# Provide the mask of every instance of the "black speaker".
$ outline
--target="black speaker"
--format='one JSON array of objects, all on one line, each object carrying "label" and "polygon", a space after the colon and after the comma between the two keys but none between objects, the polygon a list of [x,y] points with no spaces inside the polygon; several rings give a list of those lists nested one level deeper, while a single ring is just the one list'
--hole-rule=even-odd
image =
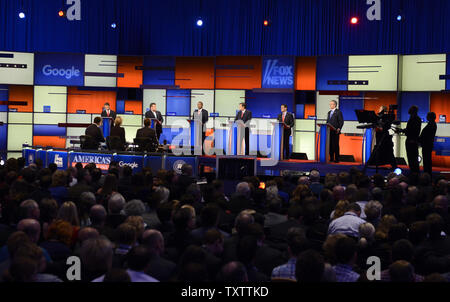
[{"label": "black speaker", "polygon": [[217,175],[219,179],[234,179],[238,180],[244,177],[249,176],[256,176],[256,158],[250,158],[228,157],[221,157],[217,159],[218,161],[218,171],[216,171]]},{"label": "black speaker", "polygon": [[308,157],[306,153],[297,153],[293,152],[290,156],[290,159],[307,160],[308,160]]},{"label": "black speaker", "polygon": [[340,161],[343,162],[355,162],[355,159],[353,155],[340,155],[339,158]]},{"label": "black speaker", "polygon": [[404,158],[402,157],[396,157],[395,160],[396,160],[396,164],[399,165],[407,165],[407,164]]}]

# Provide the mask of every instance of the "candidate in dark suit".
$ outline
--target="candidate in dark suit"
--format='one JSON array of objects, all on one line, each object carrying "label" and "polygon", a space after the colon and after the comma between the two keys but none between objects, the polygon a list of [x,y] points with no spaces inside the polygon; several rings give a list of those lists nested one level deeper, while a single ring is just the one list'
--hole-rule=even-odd
[{"label": "candidate in dark suit", "polygon": [[424,128],[421,133],[419,137],[419,142],[422,147],[422,156],[423,160],[424,172],[429,173],[431,177],[432,169],[432,152],[434,145],[435,136],[437,128],[436,121],[435,123],[436,118],[436,114],[434,112],[430,112],[427,114],[427,118],[428,124]]},{"label": "candidate in dark suit", "polygon": [[105,103],[104,106],[103,111],[102,109],[101,117],[111,117],[111,125],[113,125],[116,118],[116,112],[110,109],[110,105],[109,103]]},{"label": "candidate in dark suit", "polygon": [[150,106],[150,110],[145,113],[145,118],[155,119],[160,122],[155,122],[155,128],[158,141],[162,132],[162,124],[164,120],[162,116],[161,112],[160,112],[156,110],[156,105],[155,103],[151,103]]},{"label": "candidate in dark suit", "polygon": [[420,171],[418,159],[419,154],[418,149],[419,138],[421,127],[421,120],[418,114],[418,107],[414,105],[410,107],[408,113],[411,115],[407,123],[407,127],[403,131],[406,135],[406,140],[405,144],[407,155],[408,162],[411,172],[415,172],[419,173]]},{"label": "candidate in dark suit", "polygon": [[192,117],[193,120],[200,121],[202,126],[202,146],[203,148],[203,143],[205,139],[206,135],[206,124],[208,120],[208,111],[204,109],[203,108],[203,102],[199,101],[197,104],[197,109],[194,110]]},{"label": "candidate in dark suit", "polygon": [[284,155],[284,159],[289,159],[290,155],[289,144],[289,139],[291,134],[291,130],[294,126],[295,121],[294,118],[293,114],[288,112],[287,109],[288,109],[286,104],[282,104],[281,107],[281,113],[278,115],[277,120],[282,123],[284,124],[283,131],[283,147],[282,154]]},{"label": "candidate in dark suit", "polygon": [[337,101],[333,100],[330,103],[330,110],[327,116],[327,123],[333,126],[336,130],[330,129],[329,134],[329,153],[330,157],[329,161],[339,162],[340,153],[339,150],[339,138],[342,128],[344,124],[343,114],[337,107]]},{"label": "candidate in dark suit", "polygon": [[100,127],[102,123],[102,119],[99,117],[95,117],[94,119],[94,123],[87,127],[85,131],[85,135],[90,136],[95,144],[96,144],[97,149],[100,144],[100,142],[105,142],[105,138],[104,138],[102,130]]},{"label": "candidate in dark suit", "polygon": [[110,132],[110,136],[116,136],[120,138],[121,145],[124,146],[125,146],[126,142],[125,134],[125,130],[122,126],[121,128],[122,122],[122,118],[119,116],[118,118],[117,116],[114,122],[114,126],[111,128]]},{"label": "candidate in dark suit", "polygon": [[[235,121],[240,120],[242,120],[244,124],[251,121],[252,117],[252,112],[246,109],[246,104],[244,103],[240,103],[239,106],[239,110],[235,118]],[[250,127],[249,123],[245,129],[245,155],[249,155],[250,139]]]}]

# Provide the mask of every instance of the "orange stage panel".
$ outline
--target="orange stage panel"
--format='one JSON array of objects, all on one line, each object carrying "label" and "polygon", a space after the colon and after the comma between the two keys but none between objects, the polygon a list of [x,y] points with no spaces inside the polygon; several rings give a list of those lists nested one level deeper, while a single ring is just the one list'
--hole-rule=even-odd
[{"label": "orange stage panel", "polygon": [[175,85],[179,85],[181,89],[214,89],[214,58],[206,57],[176,57],[175,80]]},{"label": "orange stage panel", "polygon": [[[450,157],[448,156],[439,156],[435,154],[435,151],[433,151],[432,154],[432,166],[435,167],[441,167],[450,168]],[[419,152],[420,157],[422,155],[420,151]]]},{"label": "orange stage panel", "polygon": [[259,56],[224,56],[216,58],[216,89],[246,89],[261,88],[261,80],[262,58]]},{"label": "orange stage panel", "polygon": [[125,77],[117,77],[117,87],[139,88],[141,84],[142,86],[143,80],[143,71],[135,69],[138,66],[143,66],[143,57],[123,56],[118,56],[118,73],[123,73]]},{"label": "orange stage panel", "polygon": [[130,100],[126,100],[125,103],[125,111],[133,111],[133,114],[142,114],[142,101]]},{"label": "orange stage panel", "polygon": [[365,92],[364,95],[364,109],[367,110],[372,110],[376,112],[377,113],[381,105],[382,106],[383,105],[389,108],[389,105],[393,104],[397,104],[397,92]]},{"label": "orange stage panel", "polygon": [[357,164],[362,162],[362,147],[363,137],[359,136],[347,136],[341,133],[340,138],[340,154],[343,155],[353,155]]},{"label": "orange stage panel", "polygon": [[9,101],[24,101],[28,102],[28,104],[24,106],[18,105],[9,105],[9,108],[17,108],[18,113],[19,112],[33,112],[33,103],[34,87],[32,86],[28,86],[13,85],[9,86]]},{"label": "orange stage panel", "polygon": [[56,148],[65,148],[66,144],[66,140],[65,138],[61,138],[58,136],[33,136],[33,145],[36,146],[50,146]]},{"label": "orange stage panel", "polygon": [[307,119],[308,117],[309,116],[315,116],[316,114],[316,109],[315,104],[305,104],[304,107],[304,117],[302,118]]},{"label": "orange stage panel", "polygon": [[296,60],[296,69],[295,90],[316,90],[316,69],[317,57],[298,57]]},{"label": "orange stage panel", "polygon": [[68,96],[67,113],[76,113],[77,110],[86,110],[86,113],[91,114],[100,114],[102,111],[104,103],[108,102],[112,110],[115,110],[116,104],[116,91],[85,91],[79,90],[75,87],[68,87]]},{"label": "orange stage panel", "polygon": [[432,94],[431,92],[430,103],[430,111],[435,112],[437,118],[436,120],[438,123],[439,119],[439,115],[446,115],[446,122],[449,123],[450,115],[450,95],[449,93],[445,93],[433,92]]}]

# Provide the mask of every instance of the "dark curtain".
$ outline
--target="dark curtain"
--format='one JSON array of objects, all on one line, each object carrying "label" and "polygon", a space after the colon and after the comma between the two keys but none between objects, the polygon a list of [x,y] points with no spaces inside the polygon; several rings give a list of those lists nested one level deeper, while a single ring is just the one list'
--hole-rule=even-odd
[{"label": "dark curtain", "polygon": [[[200,56],[231,55],[303,55],[380,54],[441,53],[450,51],[449,33],[450,25],[450,0],[382,0],[382,21],[367,21],[366,16],[367,0],[82,0],[82,21],[71,21],[58,17],[57,12],[66,6],[62,0],[0,0],[0,50],[35,52],[44,51],[115,54]],[[358,16],[361,22],[353,27],[349,21],[352,16]],[[195,27],[195,20],[200,17],[204,20],[204,27]],[[273,23],[267,28],[261,24],[266,17]],[[18,14],[21,9],[27,14],[26,19],[19,19]],[[401,11],[403,19],[400,23],[395,19]],[[117,23],[117,29],[110,28],[113,22]]]}]

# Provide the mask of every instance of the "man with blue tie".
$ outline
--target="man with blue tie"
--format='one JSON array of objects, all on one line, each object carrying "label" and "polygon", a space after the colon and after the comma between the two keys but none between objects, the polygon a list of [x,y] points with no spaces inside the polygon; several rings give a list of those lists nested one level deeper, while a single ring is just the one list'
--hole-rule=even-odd
[{"label": "man with blue tie", "polygon": [[340,155],[339,148],[339,137],[342,128],[344,124],[343,114],[337,107],[337,100],[331,100],[329,104],[330,108],[327,117],[327,124],[329,124],[335,129],[330,129],[329,134],[329,157],[330,155],[329,161],[338,163]]}]

